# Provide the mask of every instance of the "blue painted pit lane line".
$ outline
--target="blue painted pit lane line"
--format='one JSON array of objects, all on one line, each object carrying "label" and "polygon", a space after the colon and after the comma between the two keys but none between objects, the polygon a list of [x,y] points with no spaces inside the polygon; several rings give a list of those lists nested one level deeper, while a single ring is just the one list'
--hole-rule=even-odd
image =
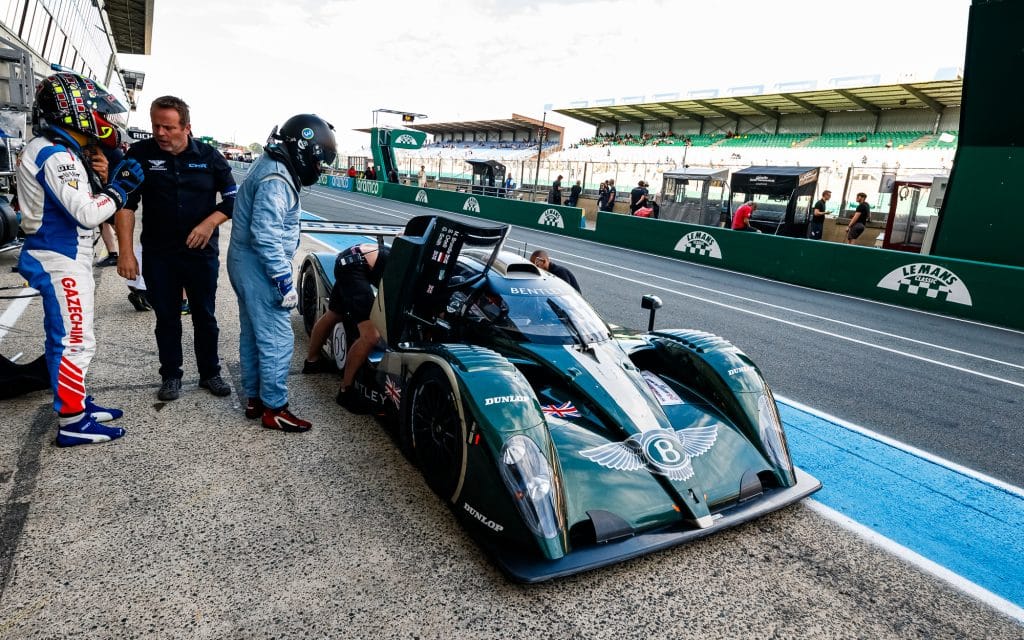
[{"label": "blue painted pit lane line", "polygon": [[1010,607],[998,607],[1017,619],[1024,607],[1024,491],[906,446],[784,398],[777,398],[794,462],[823,483],[823,489],[814,495],[814,500],[1007,602]]}]

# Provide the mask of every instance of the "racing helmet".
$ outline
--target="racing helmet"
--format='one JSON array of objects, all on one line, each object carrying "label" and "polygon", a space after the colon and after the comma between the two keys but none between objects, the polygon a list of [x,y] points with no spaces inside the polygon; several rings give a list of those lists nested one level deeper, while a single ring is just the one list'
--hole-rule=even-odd
[{"label": "racing helmet", "polygon": [[272,137],[282,143],[281,145],[291,161],[292,167],[303,186],[309,186],[315,183],[321,174],[321,164],[331,164],[337,156],[334,126],[314,114],[299,114],[288,119]]},{"label": "racing helmet", "polygon": [[95,140],[102,146],[109,148],[118,147],[121,137],[117,128],[124,120],[116,114],[126,113],[127,109],[98,82],[72,72],[58,72],[44,79],[37,88],[33,110],[35,124],[40,127],[53,127],[77,131]]}]

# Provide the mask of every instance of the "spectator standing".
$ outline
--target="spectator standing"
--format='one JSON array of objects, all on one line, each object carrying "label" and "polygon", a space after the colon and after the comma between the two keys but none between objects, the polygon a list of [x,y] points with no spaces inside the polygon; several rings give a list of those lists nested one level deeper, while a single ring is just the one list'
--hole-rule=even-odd
[{"label": "spectator standing", "polygon": [[368,163],[364,172],[364,179],[371,180],[376,180],[376,173],[372,164],[373,163]]},{"label": "spectator standing", "polygon": [[633,188],[630,193],[630,202],[629,207],[630,213],[635,215],[638,210],[642,208],[649,208],[647,201],[648,192],[645,181],[641,180],[638,183],[637,187]]},{"label": "spectator standing", "polygon": [[516,188],[516,184],[511,174],[506,177],[504,184],[504,189],[505,191],[504,196],[507,198],[511,196]]},{"label": "spectator standing", "polygon": [[358,174],[354,166],[355,165],[350,165],[349,169],[347,171],[347,177],[352,178],[356,178]]},{"label": "spectator standing", "polygon": [[607,181],[602,181],[599,186],[598,196],[598,200],[597,202],[599,211],[604,211],[606,205],[609,192],[608,188]]},{"label": "spectator standing", "polygon": [[757,232],[757,229],[750,225],[749,219],[753,212],[757,210],[757,204],[751,201],[747,201],[736,210],[732,223],[732,230]]},{"label": "spectator standing", "polygon": [[831,196],[831,191],[826,190],[822,192],[821,198],[814,204],[812,212],[812,218],[809,230],[809,238],[814,239],[821,239],[823,235],[823,230],[824,222],[827,212],[827,203]]},{"label": "spectator standing", "polygon": [[421,165],[418,172],[417,177],[418,183],[418,187],[422,188],[426,188],[427,184],[427,179],[425,171],[425,166]]},{"label": "spectator standing", "polygon": [[547,202],[548,204],[561,205],[562,200],[561,197],[561,182],[564,176],[559,175],[552,185],[548,195]]},{"label": "spectator standing", "polygon": [[581,181],[577,180],[575,184],[571,187],[570,192],[569,198],[566,202],[567,206],[575,207],[578,206],[578,201],[582,191]]},{"label": "spectator standing", "polygon": [[[110,182],[98,179],[82,149],[90,144],[116,146],[118,137],[110,116],[127,111],[115,98],[94,81],[74,73],[60,72],[40,81],[35,97],[33,136],[19,156],[17,190],[21,211],[21,226],[26,236],[18,261],[18,271],[43,299],[45,339],[44,351],[58,424],[57,446],[65,447],[109,441],[124,436],[124,429],[105,426],[101,423],[122,417],[122,410],[100,407],[86,394],[85,377],[96,348],[94,328],[93,230],[122,207],[126,199],[142,183],[143,171],[135,160],[125,160],[113,169]],[[83,98],[78,106],[66,98],[73,95]]]},{"label": "spectator standing", "polygon": [[617,196],[617,191],[614,185],[614,179],[608,179],[608,196],[606,202],[606,208],[602,210],[611,212],[614,211],[614,207],[616,202]]},{"label": "spectator standing", "polygon": [[846,244],[854,244],[856,239],[862,235],[865,229],[870,213],[870,208],[866,201],[867,196],[865,192],[861,192],[856,195],[856,201],[858,204],[847,228]]},{"label": "spectator standing", "polygon": [[239,350],[242,385],[248,399],[244,415],[249,419],[261,418],[262,427],[291,432],[309,431],[311,423],[295,416],[289,409],[287,378],[293,354],[294,341],[289,315],[298,302],[292,274],[292,261],[299,244],[300,226],[300,188],[317,183],[323,164],[331,164],[336,156],[336,144],[333,127],[318,116],[302,113],[292,117],[270,136],[275,141],[265,147],[265,153],[250,170],[238,191],[227,258],[228,275],[238,298],[240,324]]},{"label": "spectator standing", "polygon": [[558,265],[551,261],[548,253],[544,250],[537,250],[532,253],[530,259],[532,263],[540,268],[545,270],[572,286],[577,292],[581,293],[580,287],[575,277],[568,268]]},{"label": "spectator standing", "polygon": [[137,278],[139,267],[131,245],[134,233],[134,216],[141,203],[143,207],[142,252],[142,271],[146,277],[147,298],[156,316],[155,334],[158,348],[162,383],[157,395],[160,400],[171,401],[180,397],[183,359],[181,341],[182,290],[187,294],[194,330],[194,345],[200,380],[198,385],[216,396],[228,396],[232,391],[220,374],[218,347],[219,331],[215,315],[216,290],[219,271],[218,227],[229,219],[233,210],[237,188],[226,160],[216,149],[192,138],[189,107],[182,99],[172,96],[162,96],[153,101],[150,110],[153,138],[134,143],[126,155],[141,162],[146,177],[144,187],[131,197],[117,216],[116,224],[120,246],[118,273],[129,280]]}]

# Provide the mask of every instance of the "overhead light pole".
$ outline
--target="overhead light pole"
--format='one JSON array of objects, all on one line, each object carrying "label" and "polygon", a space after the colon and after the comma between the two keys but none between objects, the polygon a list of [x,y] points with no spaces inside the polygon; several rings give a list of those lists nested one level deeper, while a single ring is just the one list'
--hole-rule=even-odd
[{"label": "overhead light pole", "polygon": [[546,132],[546,109],[543,115],[541,127],[538,134],[538,152],[533,193],[530,201],[536,201],[536,197],[539,184],[539,173],[543,142]]}]

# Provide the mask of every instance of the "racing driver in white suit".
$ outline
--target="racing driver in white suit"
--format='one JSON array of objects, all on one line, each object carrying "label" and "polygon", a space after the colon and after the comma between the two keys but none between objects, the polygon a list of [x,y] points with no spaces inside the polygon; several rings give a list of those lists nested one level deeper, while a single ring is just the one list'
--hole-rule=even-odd
[{"label": "racing driver in white suit", "polygon": [[84,379],[96,348],[93,327],[94,282],[92,273],[94,229],[122,207],[129,193],[139,188],[144,176],[138,162],[126,159],[110,172],[111,179],[104,185],[86,159],[82,148],[93,146],[115,147],[119,141],[118,129],[109,117],[127,110],[99,84],[75,73],[59,72],[43,80],[37,90],[33,112],[34,136],[23,149],[17,172],[17,189],[25,238],[18,265],[19,272],[41,295],[44,307],[45,353],[58,421],[57,445],[64,447],[114,440],[124,435],[124,429],[107,426],[103,422],[119,418],[123,411],[97,406],[86,392]]}]

